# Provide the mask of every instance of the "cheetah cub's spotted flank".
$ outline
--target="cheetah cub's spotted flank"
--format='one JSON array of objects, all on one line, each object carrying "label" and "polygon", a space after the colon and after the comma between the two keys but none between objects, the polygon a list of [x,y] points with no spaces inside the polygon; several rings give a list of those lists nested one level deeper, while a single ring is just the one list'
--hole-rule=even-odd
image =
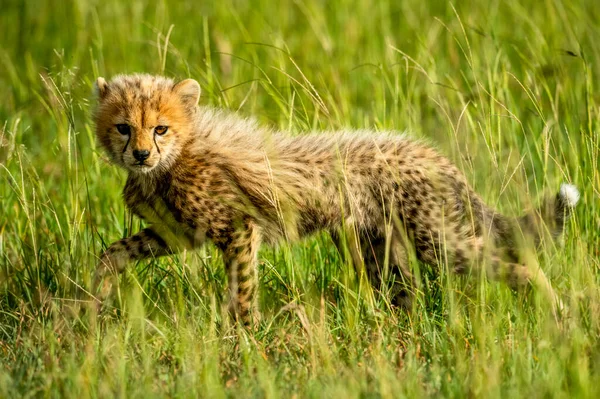
[{"label": "cheetah cub's spotted flank", "polygon": [[414,283],[409,260],[413,253],[421,261],[431,265],[447,264],[451,270],[464,274],[482,266],[490,277],[507,281],[515,289],[532,282],[555,300],[552,290],[542,272],[523,265],[518,244],[524,241],[538,242],[546,236],[558,237],[580,196],[575,186],[563,184],[558,193],[544,202],[538,210],[519,218],[505,217],[487,206],[469,186],[463,175],[450,161],[428,146],[393,132],[346,131],[290,137],[223,110],[198,106],[200,87],[196,81],[189,79],[177,83],[164,77],[138,74],[117,76],[110,82],[97,78],[99,103],[95,115],[97,138],[113,162],[129,172],[123,193],[126,204],[133,212],[152,224],[140,232],[114,243],[102,254],[94,281],[100,301],[108,295],[113,279],[130,261],[166,255],[187,248],[193,250],[209,239],[221,250],[227,272],[232,314],[245,325],[253,324],[257,291],[257,251],[262,242],[275,243],[283,239],[294,240],[320,230],[328,230],[360,274],[364,272],[375,288],[389,287],[393,304],[410,306],[411,287]]}]

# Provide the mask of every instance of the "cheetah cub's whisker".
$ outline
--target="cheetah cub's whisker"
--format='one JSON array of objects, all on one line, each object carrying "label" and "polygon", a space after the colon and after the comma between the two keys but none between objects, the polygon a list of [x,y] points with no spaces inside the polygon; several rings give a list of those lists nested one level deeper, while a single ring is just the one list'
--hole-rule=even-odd
[{"label": "cheetah cub's whisker", "polygon": [[96,83],[99,101],[94,117],[98,141],[114,163],[126,169],[129,175],[123,193],[126,204],[134,213],[151,223],[150,227],[111,245],[101,256],[94,282],[100,301],[109,294],[112,277],[123,270],[129,262],[152,256],[158,257],[187,248],[197,248],[209,239],[221,249],[227,270],[231,313],[245,325],[251,325],[256,318],[257,278],[257,251],[262,242],[275,243],[282,239],[295,240],[319,230],[329,230],[343,254],[347,254],[359,272],[364,272],[376,289],[391,285],[391,303],[410,307],[414,278],[408,263],[413,250],[419,260],[434,266],[444,262],[457,272],[468,272],[474,268],[485,267],[489,276],[504,280],[516,288],[531,283],[542,288],[552,300],[557,300],[549,283],[541,271],[529,269],[520,258],[519,241],[539,242],[549,233],[552,238],[558,237],[579,198],[579,193],[574,186],[566,184],[535,211],[518,218],[505,217],[488,207],[470,187],[462,173],[447,159],[426,145],[395,132],[346,131],[290,137],[223,110],[198,106],[201,86],[191,78],[177,83],[164,77],[139,74],[118,76],[108,82],[99,77]]}]

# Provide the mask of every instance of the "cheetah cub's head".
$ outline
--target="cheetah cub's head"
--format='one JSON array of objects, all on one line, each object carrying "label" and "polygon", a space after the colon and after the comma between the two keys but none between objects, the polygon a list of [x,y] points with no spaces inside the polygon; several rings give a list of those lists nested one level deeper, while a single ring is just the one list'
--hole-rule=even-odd
[{"label": "cheetah cub's head", "polygon": [[189,79],[177,83],[167,78],[142,74],[117,76],[108,82],[100,77],[96,82],[98,97],[98,105],[94,116],[98,140],[105,149],[113,162],[134,173],[148,173],[154,170],[168,170],[178,156],[190,133],[196,108],[200,94],[200,86],[195,80]]}]

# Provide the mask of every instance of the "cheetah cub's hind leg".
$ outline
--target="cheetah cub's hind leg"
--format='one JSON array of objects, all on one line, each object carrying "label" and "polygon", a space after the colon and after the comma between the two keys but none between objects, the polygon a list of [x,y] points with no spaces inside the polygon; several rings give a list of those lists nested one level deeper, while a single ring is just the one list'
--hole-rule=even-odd
[{"label": "cheetah cub's hind leg", "polygon": [[541,293],[550,306],[553,317],[557,319],[565,310],[563,303],[555,291],[546,275],[539,265],[534,256],[525,263],[516,263],[507,261],[498,256],[492,256],[487,271],[488,276],[494,279],[503,281],[515,291],[521,291],[530,285],[535,288],[536,291]]},{"label": "cheetah cub's hind leg", "polygon": [[242,225],[235,230],[228,244],[223,247],[223,256],[228,279],[230,303],[229,306],[229,311],[234,320],[241,321],[245,327],[257,326],[260,319],[257,307],[257,289],[258,282],[257,255],[261,240],[261,235],[258,227],[251,221],[245,221]]},{"label": "cheetah cub's hind leg", "polygon": [[351,260],[358,276],[365,274],[373,288],[378,291],[386,290],[389,294],[391,304],[408,310],[412,310],[412,305],[416,283],[413,275],[410,271],[408,253],[401,237],[397,232],[390,233],[388,237],[361,232],[357,233],[347,227],[344,232],[332,232],[331,236],[338,250],[344,261]]},{"label": "cheetah cub's hind leg", "polygon": [[411,270],[407,247],[400,233],[394,229],[394,231],[389,233],[387,237],[363,237],[363,254],[364,252],[365,265],[371,284],[376,288],[383,292],[387,291],[391,305],[402,308],[411,312],[417,283],[414,275]]},{"label": "cheetah cub's hind leg", "polygon": [[[486,250],[483,237],[473,236],[464,240],[464,246],[458,251],[454,248],[446,248],[453,260],[454,271],[460,274],[475,273],[482,270],[489,279],[504,282],[512,289],[516,291],[523,291],[526,287],[531,286],[538,292],[542,294],[550,305],[554,318],[558,319],[558,312],[563,312],[563,305],[543,271],[534,259],[530,259],[526,264],[505,260],[493,250]],[[480,267],[484,267],[483,271]]]}]

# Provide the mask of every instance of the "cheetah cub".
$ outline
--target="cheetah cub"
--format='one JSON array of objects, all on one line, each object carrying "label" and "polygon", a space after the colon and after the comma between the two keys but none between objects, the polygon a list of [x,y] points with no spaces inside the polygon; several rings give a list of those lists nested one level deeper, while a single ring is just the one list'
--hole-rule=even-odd
[{"label": "cheetah cub", "polygon": [[552,289],[541,271],[528,268],[520,257],[519,244],[526,241],[539,242],[546,236],[556,238],[562,233],[566,221],[580,197],[575,186],[563,183],[558,194],[547,199],[536,211],[519,218],[506,217],[489,208],[470,187],[462,173],[447,159],[425,144],[394,132],[347,131],[320,133],[293,137],[264,127],[226,111],[197,105],[201,91],[198,83],[191,79],[175,82],[165,77],[138,74],[117,76],[109,82],[97,78],[98,106],[94,116],[98,141],[114,163],[126,169],[128,174],[123,194],[127,208],[151,224],[140,232],[112,244],[101,256],[94,281],[99,304],[109,294],[114,278],[132,261],[197,248],[209,239],[222,251],[228,278],[231,314],[244,325],[254,324],[257,293],[257,252],[262,242],[273,244],[283,239],[295,240],[320,230],[328,230],[342,253],[378,289],[388,286],[392,303],[410,307],[411,288],[415,283],[410,260],[413,256],[432,266],[442,265],[460,273],[476,272],[475,268],[483,268],[490,277],[504,280],[516,289],[532,282],[556,301]]}]

